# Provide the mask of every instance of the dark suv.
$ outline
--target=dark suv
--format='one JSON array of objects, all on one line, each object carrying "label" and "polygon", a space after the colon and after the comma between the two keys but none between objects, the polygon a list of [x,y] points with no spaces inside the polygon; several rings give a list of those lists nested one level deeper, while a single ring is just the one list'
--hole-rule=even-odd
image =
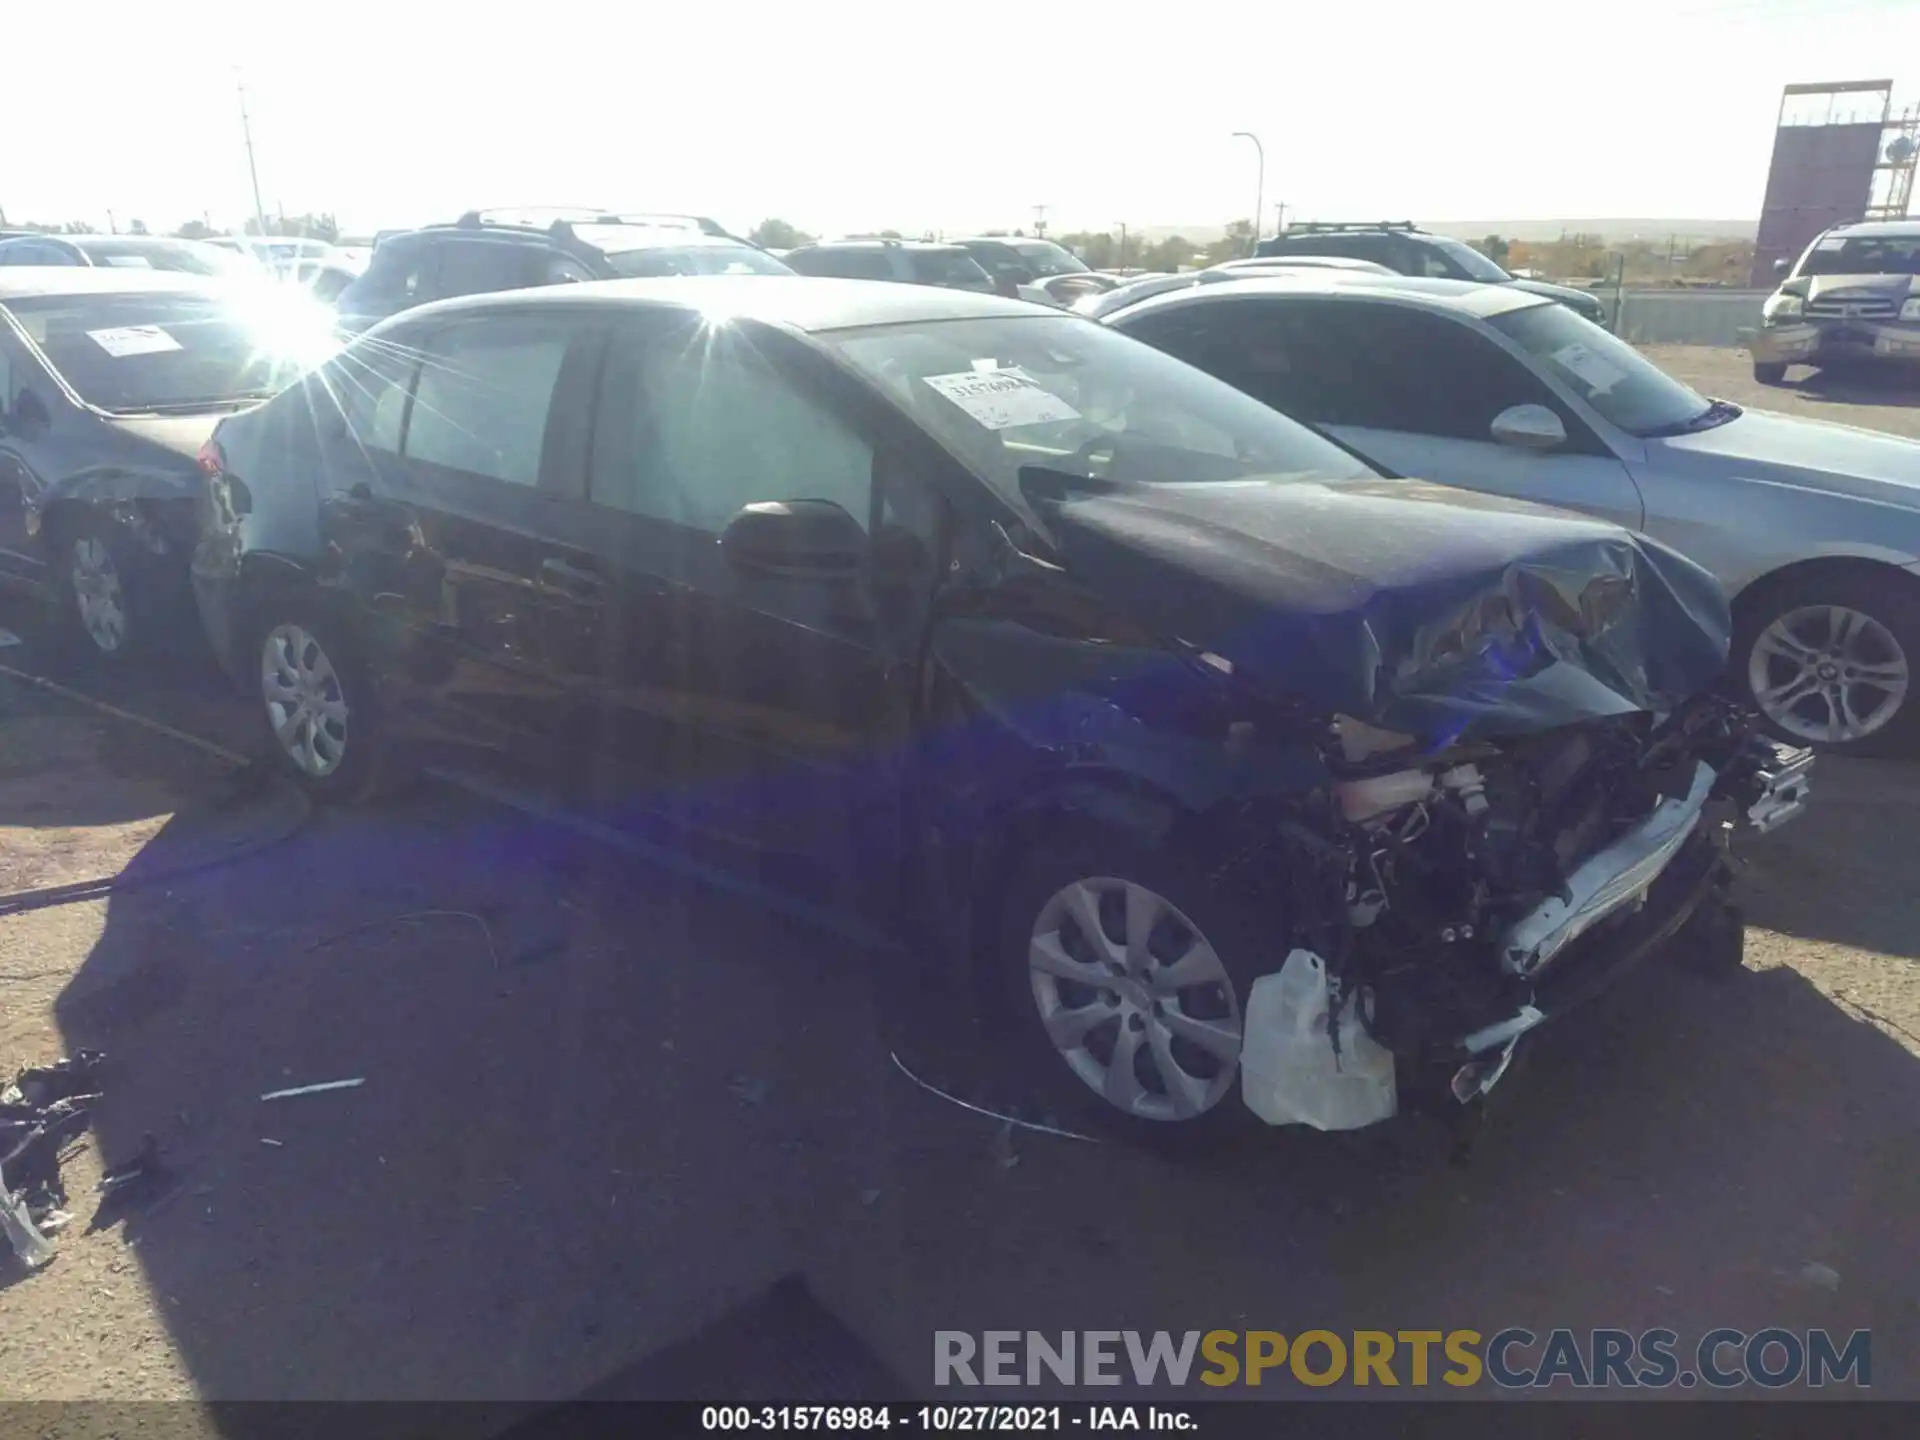
[{"label": "dark suv", "polygon": [[821,242],[788,251],[785,262],[799,274],[821,277],[885,280],[991,293],[999,289],[992,275],[961,245],[921,241],[882,239]]},{"label": "dark suv", "polygon": [[1511,284],[1524,291],[1556,300],[1596,324],[1606,324],[1606,309],[1598,297],[1586,291],[1512,275],[1488,257],[1460,240],[1424,231],[1409,221],[1399,222],[1297,224],[1256,246],[1258,256],[1330,255],[1368,260],[1405,275],[1493,284]]},{"label": "dark suv", "polygon": [[1381,475],[1347,451],[1210,376],[1102,325],[1019,301],[913,284],[723,280],[566,286],[447,302],[398,317],[213,438],[194,584],[212,637],[250,693],[264,743],[290,776],[323,793],[361,793],[409,745],[586,824],[680,870],[865,912],[911,941],[876,957],[918,1016],[984,1009],[979,1054],[996,1081],[1147,1138],[1270,1123],[1356,1129],[1418,1098],[1456,1112],[1498,1081],[1519,1037],[1661,945],[1726,878],[1709,798],[1732,796],[1758,825],[1792,813],[1806,757],[1753,752],[1743,718],[1713,691],[1727,659],[1728,604],[1710,575],[1656,542],[1584,516]]},{"label": "dark suv", "polygon": [[558,211],[469,211],[456,222],[388,236],[377,245],[364,273],[342,291],[337,304],[340,324],[356,331],[414,306],[439,299],[567,282],[659,276],[733,274],[785,275],[793,272],[776,258],[705,217]]}]

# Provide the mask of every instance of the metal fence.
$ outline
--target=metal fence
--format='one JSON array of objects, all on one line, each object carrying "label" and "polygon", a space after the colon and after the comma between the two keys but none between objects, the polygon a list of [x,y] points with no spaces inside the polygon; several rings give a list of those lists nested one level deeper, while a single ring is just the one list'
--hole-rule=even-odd
[{"label": "metal fence", "polygon": [[1615,293],[1608,288],[1596,292],[1606,306],[1615,332],[1631,343],[1738,347],[1741,343],[1739,331],[1759,326],[1761,306],[1771,291],[1754,289],[1730,290],[1629,289],[1619,297],[1617,314]]}]

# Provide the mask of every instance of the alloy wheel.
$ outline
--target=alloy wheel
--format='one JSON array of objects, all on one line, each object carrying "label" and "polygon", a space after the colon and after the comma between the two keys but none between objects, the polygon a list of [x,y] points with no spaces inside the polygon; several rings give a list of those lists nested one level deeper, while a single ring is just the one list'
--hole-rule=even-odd
[{"label": "alloy wheel", "polygon": [[322,780],[336,771],[345,758],[349,712],[338,672],[317,639],[302,627],[292,623],[275,626],[266,637],[262,651],[262,693],[273,734],[287,756],[306,776]]},{"label": "alloy wheel", "polygon": [[1808,742],[1842,744],[1861,740],[1886,726],[1905,702],[1910,680],[1909,659],[1891,631],[1868,613],[1841,605],[1812,605],[1791,610],[1775,619],[1758,635],[1749,659],[1749,685],[1764,715],[1783,731]]},{"label": "alloy wheel", "polygon": [[110,550],[104,540],[95,535],[84,535],[74,541],[71,552],[70,577],[78,614],[82,627],[101,653],[117,653],[126,642],[128,626],[124,587]]},{"label": "alloy wheel", "polygon": [[1048,1038],[1075,1074],[1098,1095],[1130,1116],[1157,1121],[1188,1121],[1212,1109],[1229,1091],[1237,1074],[1242,1040],[1241,1017],[1232,979],[1217,953],[1189,918],[1157,891],[1130,881],[1099,876],[1061,887],[1043,906],[1031,930],[1028,959],[1032,994]]}]

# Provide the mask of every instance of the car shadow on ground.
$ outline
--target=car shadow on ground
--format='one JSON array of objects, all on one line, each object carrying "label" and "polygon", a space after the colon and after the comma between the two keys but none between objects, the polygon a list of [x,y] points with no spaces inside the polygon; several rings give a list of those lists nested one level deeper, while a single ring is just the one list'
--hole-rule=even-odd
[{"label": "car shadow on ground", "polygon": [[1865,406],[1912,407],[1920,403],[1920,373],[1902,371],[1893,367],[1868,366],[1855,369],[1811,369],[1796,367],[1789,372],[1788,387],[1809,402]]},{"label": "car shadow on ground", "polygon": [[1741,898],[1749,923],[1801,939],[1846,946],[1908,961],[1920,958],[1920,896],[1914,884],[1916,844],[1920,844],[1920,766],[1904,761],[1848,760],[1822,756],[1812,770],[1812,794],[1806,812],[1775,833],[1741,844]]},{"label": "car shadow on ground", "polygon": [[[133,1252],[199,1394],[216,1397],[560,1399],[701,1326],[780,1276],[798,1271],[901,1377],[930,1389],[934,1330],[1505,1327],[1873,1327],[1879,1392],[1914,1392],[1919,1069],[1907,1049],[1787,967],[1745,972],[1722,984],[1656,965],[1552,1030],[1497,1094],[1497,1117],[1465,1168],[1446,1165],[1438,1137],[1412,1121],[1352,1136],[1276,1135],[1206,1163],[1012,1131],[925,1094],[890,1066],[869,979],[880,958],[790,919],[457,794],[428,790],[370,811],[323,814],[295,837],[178,885],[114,897],[97,943],[55,1007],[66,1046],[105,1049],[113,1067],[95,1131],[109,1163],[156,1139],[166,1176],[110,1226]],[[267,1091],[342,1080],[359,1086],[269,1101]]]}]

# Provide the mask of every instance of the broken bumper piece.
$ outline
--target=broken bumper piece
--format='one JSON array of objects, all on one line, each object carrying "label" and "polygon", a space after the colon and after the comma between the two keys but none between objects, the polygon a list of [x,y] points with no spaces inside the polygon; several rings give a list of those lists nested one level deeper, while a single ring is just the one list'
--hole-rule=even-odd
[{"label": "broken bumper piece", "polygon": [[1638,903],[1693,833],[1716,783],[1715,771],[1703,763],[1697,765],[1692,785],[1684,798],[1662,800],[1642,823],[1587,859],[1568,878],[1566,892],[1542,902],[1509,929],[1499,945],[1502,966],[1511,974],[1530,977],[1574,940],[1623,908]]}]

